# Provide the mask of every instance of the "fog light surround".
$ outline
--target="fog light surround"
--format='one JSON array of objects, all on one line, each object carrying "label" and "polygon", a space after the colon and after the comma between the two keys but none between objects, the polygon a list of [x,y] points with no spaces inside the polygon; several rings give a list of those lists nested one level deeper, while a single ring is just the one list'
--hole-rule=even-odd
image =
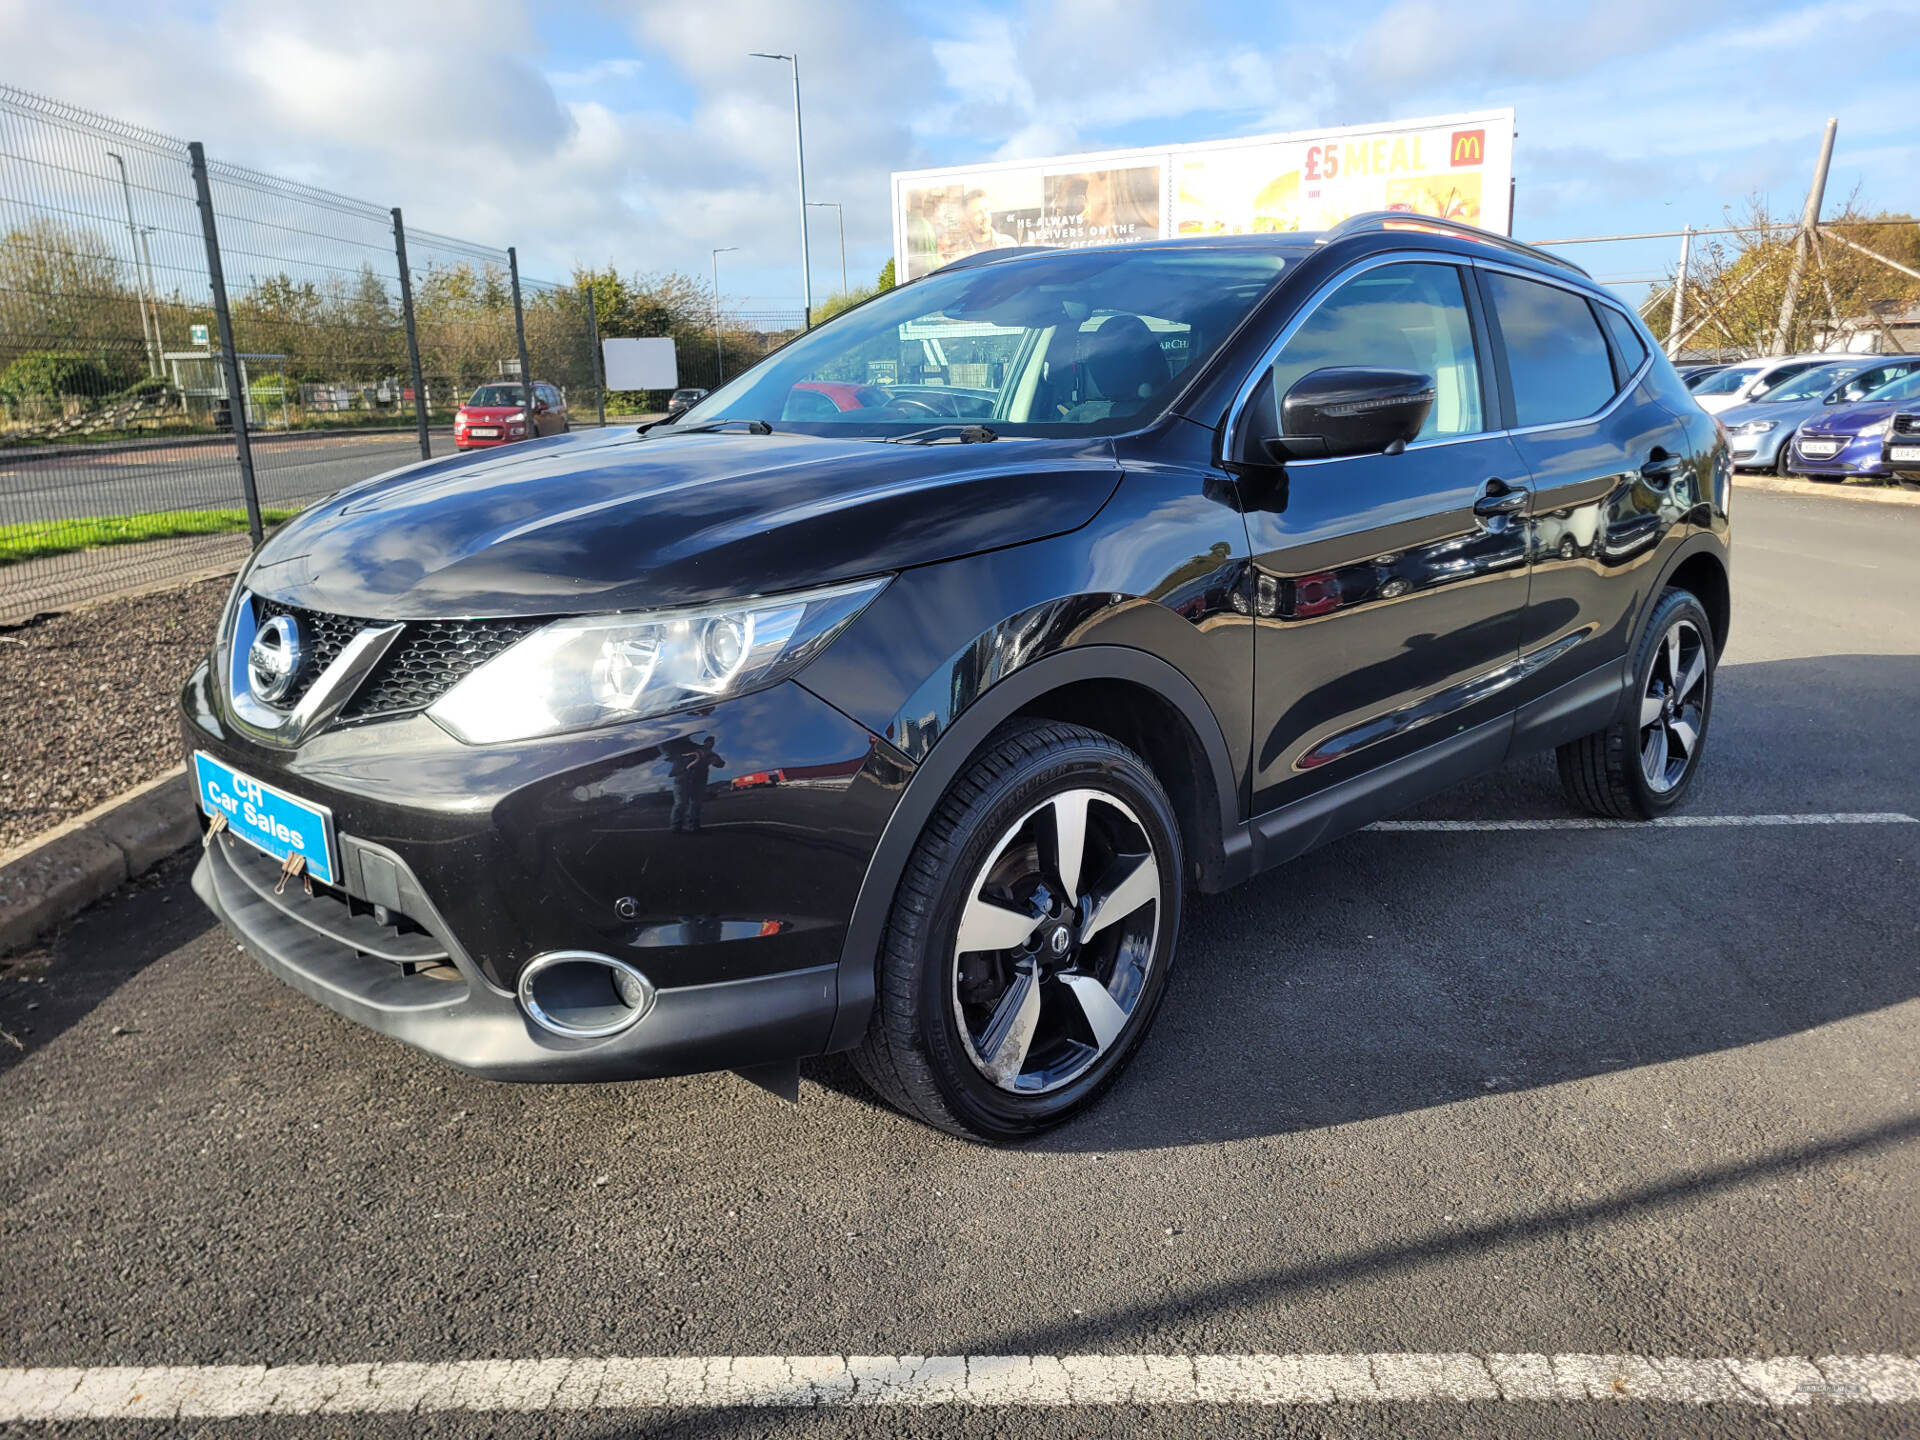
[{"label": "fog light surround", "polygon": [[525,966],[515,988],[521,1008],[535,1025],[551,1034],[574,1039],[597,1039],[621,1033],[638,1022],[650,1011],[658,993],[650,980],[634,966],[612,957],[587,951],[555,951],[541,955]]}]

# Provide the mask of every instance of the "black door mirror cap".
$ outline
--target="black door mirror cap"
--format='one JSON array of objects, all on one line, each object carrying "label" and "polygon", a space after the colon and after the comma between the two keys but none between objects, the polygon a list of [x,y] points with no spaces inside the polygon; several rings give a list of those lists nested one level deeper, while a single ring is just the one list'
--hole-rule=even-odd
[{"label": "black door mirror cap", "polygon": [[1366,454],[1399,454],[1417,437],[1436,399],[1434,379],[1420,372],[1372,367],[1323,367],[1300,378],[1281,401],[1281,435],[1267,442],[1268,453],[1280,460],[1283,446],[1286,458],[1312,458]]}]

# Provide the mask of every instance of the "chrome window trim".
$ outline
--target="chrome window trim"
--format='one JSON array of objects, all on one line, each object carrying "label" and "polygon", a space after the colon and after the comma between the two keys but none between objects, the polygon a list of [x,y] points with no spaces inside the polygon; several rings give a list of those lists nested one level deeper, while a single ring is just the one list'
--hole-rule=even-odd
[{"label": "chrome window trim", "polygon": [[[1494,260],[1427,250],[1385,252],[1367,257],[1328,280],[1310,298],[1267,347],[1236,394],[1222,430],[1221,458],[1230,464],[1239,423],[1259,385],[1293,335],[1335,293],[1351,279],[1384,265],[1410,262],[1449,265],[1457,270],[1476,269],[1495,270],[1560,288],[1608,307],[1627,317],[1637,331],[1641,328],[1623,306],[1570,277],[1560,277]],[[1649,342],[1647,357],[1617,390],[1606,406],[1586,416],[1570,420],[1506,428],[1491,428],[1464,434],[1416,441],[1406,447],[1407,452],[1489,438],[1528,435],[1596,423],[1607,418],[1645,378],[1659,349]],[[1289,461],[1287,468],[1322,465],[1360,457],[1334,456]],[[1476,364],[1491,363],[1491,357],[1479,357],[1476,351]]]}]

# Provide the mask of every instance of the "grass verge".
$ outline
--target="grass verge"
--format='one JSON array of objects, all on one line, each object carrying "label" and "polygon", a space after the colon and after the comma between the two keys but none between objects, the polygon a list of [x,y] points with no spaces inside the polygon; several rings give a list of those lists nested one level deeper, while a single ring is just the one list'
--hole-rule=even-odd
[{"label": "grass verge", "polygon": [[[247,530],[246,510],[235,508],[160,512],[0,525],[0,566],[98,547],[191,536],[239,532]],[[297,514],[296,509],[272,508],[261,511],[263,523],[271,527]]]}]

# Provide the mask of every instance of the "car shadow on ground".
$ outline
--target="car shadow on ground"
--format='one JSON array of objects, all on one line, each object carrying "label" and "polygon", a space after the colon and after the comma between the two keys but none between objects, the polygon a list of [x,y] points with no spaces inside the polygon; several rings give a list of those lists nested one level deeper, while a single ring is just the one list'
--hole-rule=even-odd
[{"label": "car shadow on ground", "polygon": [[[1032,1143],[1044,1152],[1146,1149],[1284,1134],[1569,1081],[1767,1041],[1920,997],[1920,825],[1356,834],[1222,895],[1190,897],[1175,979],[1152,1034],[1112,1092],[1076,1122]],[[1858,811],[1920,813],[1920,787],[1886,744],[1885,719],[1920,710],[1920,657],[1832,656],[1735,666],[1723,670],[1705,770],[1684,814],[1725,815]],[[1560,793],[1550,757],[1526,757],[1409,813],[1452,819],[1576,818]],[[809,1079],[874,1104],[849,1067],[831,1060],[808,1067]]]},{"label": "car shadow on ground", "polygon": [[[1145,1148],[1286,1133],[1604,1074],[1772,1040],[1920,997],[1920,824],[1843,826],[1357,834],[1229,893],[1190,902],[1177,982],[1142,1053],[1108,1098],[1079,1121],[1036,1143],[1047,1150]],[[1887,743],[1886,720],[1920,708],[1920,656],[1830,656],[1727,667],[1722,674],[1706,767],[1686,813],[1721,815],[1862,811],[1920,814],[1913,771]],[[1423,809],[1424,814],[1493,819],[1540,810],[1557,788],[1551,764],[1524,759]]]}]

